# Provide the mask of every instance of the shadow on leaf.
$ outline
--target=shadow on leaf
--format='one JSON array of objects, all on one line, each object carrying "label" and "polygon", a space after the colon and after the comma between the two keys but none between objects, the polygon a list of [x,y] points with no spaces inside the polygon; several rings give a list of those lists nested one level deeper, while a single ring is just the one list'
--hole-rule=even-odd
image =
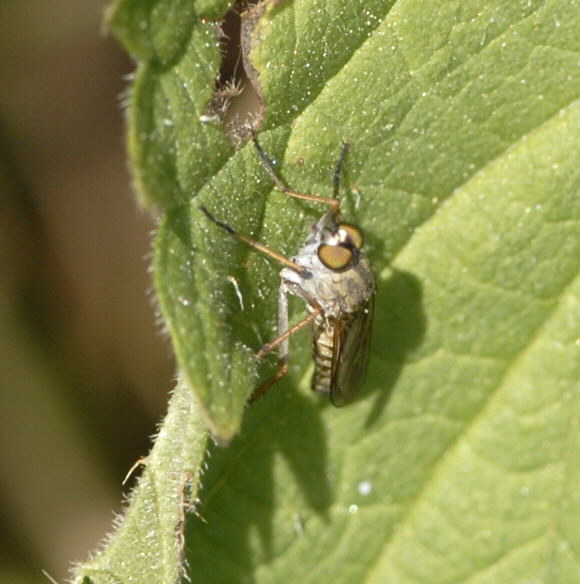
[{"label": "shadow on leaf", "polygon": [[426,319],[422,304],[422,289],[419,280],[411,273],[393,269],[391,276],[379,288],[375,313],[369,380],[380,380],[378,396],[376,395],[374,405],[366,421],[366,426],[370,427],[376,422],[387,403],[405,362],[407,354],[416,348],[423,339],[426,328]]},{"label": "shadow on leaf", "polygon": [[[296,530],[297,515],[290,509],[279,509],[276,504],[276,489],[280,488],[280,477],[289,472],[288,488],[296,489],[297,508],[303,507],[303,498],[314,513],[326,519],[333,496],[327,474],[327,447],[325,430],[320,416],[321,402],[296,390],[289,379],[284,379],[247,411],[241,433],[227,449],[212,447],[210,468],[204,478],[199,512],[204,522],[192,517],[186,538],[192,579],[201,578],[205,581],[238,583],[246,581],[253,572],[256,555],[261,556],[263,561],[273,560],[273,538]],[[211,559],[209,549],[221,549],[219,566]],[[259,542],[256,550],[256,536]]]}]

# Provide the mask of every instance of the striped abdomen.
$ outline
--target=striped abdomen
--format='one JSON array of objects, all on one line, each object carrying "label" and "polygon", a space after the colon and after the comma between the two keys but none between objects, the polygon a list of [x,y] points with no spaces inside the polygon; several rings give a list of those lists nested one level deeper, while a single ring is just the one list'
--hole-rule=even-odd
[{"label": "striped abdomen", "polygon": [[313,353],[315,366],[315,370],[312,382],[312,390],[326,394],[330,393],[332,376],[332,367],[334,351],[334,327],[330,326],[325,320],[323,316],[319,315],[314,321],[313,330]]}]

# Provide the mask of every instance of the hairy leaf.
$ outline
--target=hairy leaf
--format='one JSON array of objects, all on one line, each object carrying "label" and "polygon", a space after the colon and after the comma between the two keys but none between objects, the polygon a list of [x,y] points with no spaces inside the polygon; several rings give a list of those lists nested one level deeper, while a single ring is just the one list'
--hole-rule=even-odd
[{"label": "hairy leaf", "polygon": [[[309,391],[312,358],[306,332],[293,338],[290,375],[248,410],[244,405],[253,388],[273,371],[274,359],[257,365],[252,352],[275,336],[277,266],[212,225],[198,208],[202,202],[215,216],[282,253],[292,256],[321,212],[319,204],[290,200],[274,190],[250,143],[234,153],[219,127],[199,120],[211,95],[220,55],[212,28],[196,19],[189,36],[178,30],[140,63],[132,97],[130,146],[143,200],[164,210],[155,245],[155,283],[182,373],[194,389],[208,427],[224,443],[241,430],[228,449],[214,449],[201,494],[200,515],[187,523],[186,552],[192,582],[376,582],[419,583],[574,582],[580,579],[578,561],[580,508],[576,487],[580,456],[577,417],[580,371],[580,167],[576,156],[580,146],[579,6],[577,0],[395,2],[339,0],[298,0],[266,3],[247,22],[242,41],[265,107],[260,140],[291,187],[323,196],[331,193],[331,173],[342,142],[350,143],[341,195],[345,219],[362,226],[379,285],[369,376],[358,402],[339,410]],[[156,46],[132,26],[129,46]],[[296,303],[293,314],[299,318],[304,308]]]}]

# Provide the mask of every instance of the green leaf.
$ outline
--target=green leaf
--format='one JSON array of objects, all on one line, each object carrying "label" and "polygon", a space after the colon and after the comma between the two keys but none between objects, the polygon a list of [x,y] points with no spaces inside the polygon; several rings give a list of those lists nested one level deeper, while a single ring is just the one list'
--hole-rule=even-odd
[{"label": "green leaf", "polygon": [[107,27],[125,47],[129,52],[139,59],[151,61],[162,67],[174,65],[182,58],[192,37],[199,25],[201,19],[219,19],[230,6],[229,0],[113,0],[106,13],[106,21]]},{"label": "green leaf", "polygon": [[[250,37],[256,46],[250,57],[266,101],[267,129],[261,137],[292,187],[327,195],[331,169],[342,139],[350,141],[347,187],[358,189],[342,199],[346,218],[363,226],[378,279],[377,311],[369,379],[360,402],[338,411],[309,393],[310,359],[305,335],[294,340],[291,377],[248,411],[242,434],[226,452],[215,451],[202,494],[202,522],[192,520],[186,536],[193,582],[525,582],[572,582],[580,577],[575,555],[580,507],[575,496],[579,437],[575,422],[580,373],[579,345],[580,173],[577,157],[580,133],[577,21],[569,3],[436,3],[364,3],[284,2],[265,13]],[[231,203],[220,189],[219,217],[291,255],[320,211],[272,192],[248,230],[245,198]],[[243,292],[251,301],[261,293],[271,302],[249,320],[260,322],[275,314],[275,274],[265,281],[266,261],[229,240],[227,254],[212,265],[213,272],[225,274],[240,262],[233,253],[248,255]],[[363,29],[368,21],[374,23],[366,35],[349,37],[346,31]],[[207,248],[218,250],[220,232]],[[249,180],[240,166],[240,184]]]},{"label": "green leaf", "polygon": [[[228,449],[214,449],[201,496],[200,515],[187,523],[186,555],[192,582],[381,582],[416,583],[577,582],[580,576],[578,563],[580,507],[576,493],[580,463],[577,415],[580,368],[580,164],[579,4],[576,0],[400,2],[337,0],[298,0],[263,4],[246,17],[242,41],[265,107],[260,141],[290,186],[322,196],[331,193],[331,173],[342,141],[350,142],[341,201],[345,219],[362,226],[379,285],[369,377],[358,402],[339,410],[308,390],[312,366],[307,334],[292,339],[290,375],[250,408],[244,409],[248,394],[273,371],[275,359],[256,364],[252,352],[275,336],[278,267],[211,224],[198,208],[201,202],[219,219],[291,257],[322,210],[319,205],[289,199],[274,191],[250,144],[234,153],[219,127],[202,122],[219,61],[215,30],[195,18],[191,34],[164,39],[163,48],[143,53],[131,99],[130,148],[142,199],[164,212],[156,238],[154,269],[156,290],[182,373],[196,393],[206,425],[224,443],[243,427]],[[133,46],[156,46],[141,31]],[[171,428],[173,439],[185,443],[181,430]],[[295,302],[294,318],[304,314],[304,307]]]},{"label": "green leaf", "polygon": [[195,502],[200,473],[207,445],[207,433],[191,388],[179,382],[169,404],[169,411],[157,436],[155,444],[149,456],[136,464],[144,467],[143,473],[131,495],[125,515],[119,519],[116,532],[109,539],[104,547],[90,560],[75,570],[75,582],[86,584],[130,582],[147,584],[176,582],[183,573],[182,551],[185,511]]}]

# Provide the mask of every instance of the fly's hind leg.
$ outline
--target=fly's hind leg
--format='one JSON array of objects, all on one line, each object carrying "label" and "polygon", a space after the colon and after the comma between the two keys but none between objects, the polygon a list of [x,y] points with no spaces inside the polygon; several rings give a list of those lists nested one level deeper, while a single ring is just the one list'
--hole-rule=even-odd
[{"label": "fly's hind leg", "polygon": [[261,385],[253,392],[248,400],[248,403],[251,404],[267,392],[270,388],[287,374],[288,370],[288,359],[287,356],[285,360],[279,360],[277,369],[275,374],[272,376],[265,382]]},{"label": "fly's hind leg", "polygon": [[248,400],[251,404],[269,390],[272,386],[286,375],[288,371],[289,351],[289,338],[314,320],[320,311],[316,310],[300,321],[291,327],[289,327],[288,305],[287,289],[282,281],[279,289],[278,308],[278,337],[265,345],[256,353],[256,358],[260,359],[276,347],[278,348],[278,363],[276,372],[253,392]]},{"label": "fly's hind leg", "polygon": [[[252,393],[249,399],[249,403],[253,403],[257,399],[265,393],[278,381],[286,375],[288,371],[289,349],[289,344],[287,332],[289,328],[288,305],[288,300],[286,287],[282,281],[279,288],[278,301],[278,340],[278,364],[276,372],[265,382]],[[260,349],[256,354],[256,358],[260,359],[276,346],[274,340]]]}]

